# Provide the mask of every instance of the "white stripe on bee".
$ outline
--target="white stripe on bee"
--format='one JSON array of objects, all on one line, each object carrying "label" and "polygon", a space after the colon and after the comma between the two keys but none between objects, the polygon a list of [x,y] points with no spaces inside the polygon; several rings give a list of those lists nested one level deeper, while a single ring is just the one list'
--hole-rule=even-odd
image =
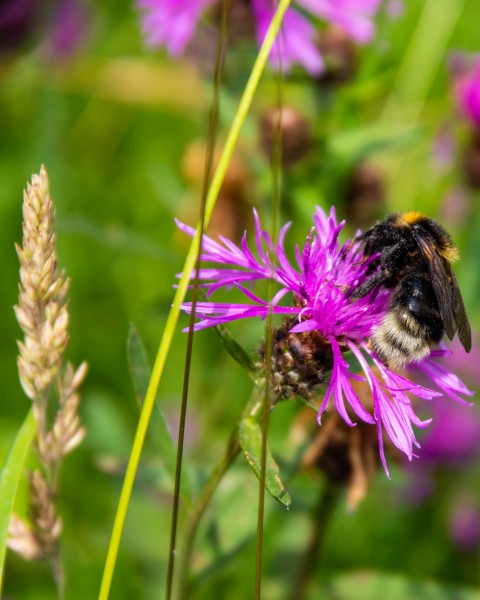
[{"label": "white stripe on bee", "polygon": [[[373,349],[381,359],[395,369],[400,368],[411,362],[419,362],[429,354],[431,345],[429,341],[421,331],[421,329],[415,318],[407,314],[403,311],[399,314],[395,311],[390,311],[385,316],[380,326],[373,334],[371,340]],[[408,324],[408,328],[404,327]]]}]

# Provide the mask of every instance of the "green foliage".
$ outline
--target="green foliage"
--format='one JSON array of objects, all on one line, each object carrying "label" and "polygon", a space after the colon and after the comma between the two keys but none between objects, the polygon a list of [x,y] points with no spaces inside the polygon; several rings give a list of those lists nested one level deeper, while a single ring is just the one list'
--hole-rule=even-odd
[{"label": "green foliage", "polygon": [[[146,394],[151,375],[151,370],[145,348],[141,339],[134,325],[130,324],[127,344],[128,360],[131,374],[135,389],[137,401],[141,409]],[[167,473],[170,477],[173,484],[175,475],[176,449],[161,408],[157,400],[155,406],[150,422],[149,433],[156,447],[160,459]]]},{"label": "green foliage", "polygon": [[3,583],[6,548],[10,520],[13,510],[19,484],[25,469],[25,462],[32,442],[36,432],[36,422],[32,410],[30,410],[16,436],[9,454],[0,476],[0,591]]},{"label": "green foliage", "polygon": [[[262,442],[262,434],[261,425],[256,417],[246,416],[240,421],[239,435],[241,447],[250,466],[258,479],[260,473]],[[280,470],[270,451],[267,448],[265,474],[265,485],[267,490],[273,498],[288,509],[291,504],[291,498],[286,489],[280,477]]]},{"label": "green foliage", "polygon": [[214,328],[220,338],[225,349],[235,361],[248,371],[251,375],[255,375],[255,369],[251,359],[243,348],[231,335],[225,326],[222,325]]}]

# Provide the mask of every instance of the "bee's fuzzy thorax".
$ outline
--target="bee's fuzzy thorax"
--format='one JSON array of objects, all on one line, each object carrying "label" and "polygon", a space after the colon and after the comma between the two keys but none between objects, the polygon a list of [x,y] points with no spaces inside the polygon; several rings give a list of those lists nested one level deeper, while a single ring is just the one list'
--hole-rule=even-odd
[{"label": "bee's fuzzy thorax", "polygon": [[405,225],[410,226],[419,223],[428,218],[426,215],[418,211],[408,211],[410,212],[401,213],[397,215],[397,220],[396,225],[399,226]]},{"label": "bee's fuzzy thorax", "polygon": [[457,261],[459,258],[459,253],[450,236],[439,224],[429,217],[418,211],[410,211],[396,215],[395,226],[400,227],[413,227],[418,226],[422,227],[426,230],[434,237],[437,251],[444,259],[450,263]]}]

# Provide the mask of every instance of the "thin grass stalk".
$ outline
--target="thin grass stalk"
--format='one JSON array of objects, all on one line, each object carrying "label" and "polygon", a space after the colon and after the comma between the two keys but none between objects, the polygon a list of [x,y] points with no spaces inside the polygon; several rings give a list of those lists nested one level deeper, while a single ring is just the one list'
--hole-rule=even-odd
[{"label": "thin grass stalk", "polygon": [[[122,533],[133,487],[150,419],[158,389],[173,338],[180,311],[180,307],[185,298],[195,261],[195,251],[201,231],[199,225],[187,255],[178,285],[166,323],[155,361],[139,420],[126,472],[115,517],[99,593],[99,600],[108,600]],[[280,0],[279,4],[258,54],[242,96],[223,149],[207,195],[205,213],[205,227],[208,226],[216,201],[243,124],[245,120],[272,47],[281,25],[283,17],[292,0]]]},{"label": "thin grass stalk", "polygon": [[[272,405],[270,389],[273,334],[273,318],[271,310],[267,318],[266,333],[266,348],[265,391],[263,401],[262,438],[259,486],[259,494],[257,524],[257,545],[255,591],[255,599],[260,600],[261,594],[263,547],[263,535],[265,499],[266,465],[267,447],[270,413]],[[277,239],[281,190],[281,160],[282,152],[281,137],[283,94],[282,64],[278,64],[276,82],[277,98],[276,96],[277,119],[275,125],[272,148],[272,162],[271,166],[272,176],[272,213],[273,217],[272,228],[272,239]],[[269,287],[273,287],[273,279],[269,283]],[[274,296],[271,289],[268,296]]]},{"label": "thin grass stalk", "polygon": [[191,560],[192,553],[198,527],[212,497],[223,477],[238,455],[240,451],[240,445],[237,427],[232,434],[224,454],[218,463],[214,468],[195,501],[192,507],[186,527],[184,535],[184,541],[179,562],[178,589],[177,600],[188,600],[189,590],[188,574]]},{"label": "thin grass stalk", "polygon": [[221,83],[222,84],[228,34],[228,18],[230,10],[230,0],[222,0],[220,33],[217,44],[214,77],[214,93],[209,120],[209,126],[199,215],[200,233],[196,250],[196,265],[192,297],[192,310],[190,315],[185,363],[181,406],[177,445],[177,452],[170,538],[166,584],[166,600],[171,600],[176,550],[176,540],[179,506],[183,453],[185,426],[187,409],[191,361],[192,357],[196,306],[199,294],[199,274],[201,266],[201,254],[203,234],[205,230],[205,212],[207,192],[211,181],[214,153],[218,127],[218,119]]},{"label": "thin grass stalk", "polygon": [[318,562],[329,521],[337,502],[339,494],[339,488],[330,481],[327,480],[326,487],[321,490],[318,500],[312,511],[311,522],[312,520],[312,529],[300,567],[289,599],[292,600],[304,600],[307,596],[313,576],[318,566]]}]

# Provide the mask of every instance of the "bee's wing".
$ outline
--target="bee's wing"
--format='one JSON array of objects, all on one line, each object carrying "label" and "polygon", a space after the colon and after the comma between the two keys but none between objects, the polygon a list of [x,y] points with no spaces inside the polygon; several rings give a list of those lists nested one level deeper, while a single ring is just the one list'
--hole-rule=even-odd
[{"label": "bee's wing", "polygon": [[453,300],[454,310],[457,326],[458,324],[458,335],[464,349],[468,352],[470,352],[472,343],[471,342],[471,329],[465,309],[462,297],[454,274],[451,273],[452,280]]},{"label": "bee's wing", "polygon": [[[459,296],[461,300],[460,292],[454,281],[450,266],[443,261],[436,250],[434,241],[430,235],[425,231],[420,232],[414,229],[414,236],[427,263],[429,274],[437,301],[441,318],[446,332],[449,339],[453,338],[458,329],[455,305]],[[463,308],[463,302],[461,304]]]}]

